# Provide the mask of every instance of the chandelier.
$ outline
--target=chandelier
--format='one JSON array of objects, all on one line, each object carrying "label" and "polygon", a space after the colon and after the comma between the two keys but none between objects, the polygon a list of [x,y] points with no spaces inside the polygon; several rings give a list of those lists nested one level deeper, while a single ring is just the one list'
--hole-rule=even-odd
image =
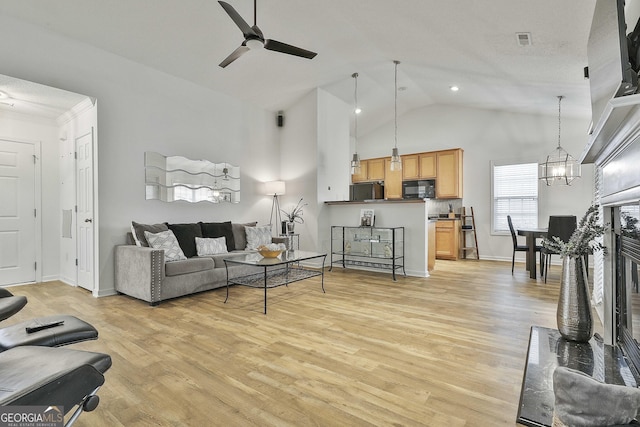
[{"label": "chandelier", "polygon": [[547,186],[558,184],[570,185],[573,180],[581,176],[581,166],[579,162],[570,155],[567,151],[562,148],[560,143],[561,135],[561,102],[564,96],[558,96],[558,145],[556,149],[546,157],[546,161],[540,164],[540,175],[539,179],[544,181]]}]

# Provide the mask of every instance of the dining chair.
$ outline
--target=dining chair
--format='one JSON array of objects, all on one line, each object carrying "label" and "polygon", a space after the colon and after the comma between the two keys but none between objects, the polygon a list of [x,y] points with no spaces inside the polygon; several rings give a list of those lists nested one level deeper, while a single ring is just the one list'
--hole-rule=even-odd
[{"label": "dining chair", "polygon": [[[576,216],[568,215],[554,215],[549,217],[549,221],[547,239],[552,240],[554,236],[559,238],[564,242],[568,242],[571,236],[577,227],[577,220]],[[545,262],[541,273],[544,277],[545,283],[547,282],[547,275],[550,265],[551,255],[556,254],[560,254],[556,251],[543,247],[542,252],[544,255]]]},{"label": "dining chair", "polygon": [[[526,245],[519,245],[517,239],[516,233],[510,215],[507,215],[508,224],[512,238],[513,245],[512,264],[512,276],[514,272],[515,256],[515,252],[528,252],[530,248]],[[535,251],[540,253],[540,263],[542,269],[544,263],[542,251],[542,247],[538,245],[535,246]]]}]

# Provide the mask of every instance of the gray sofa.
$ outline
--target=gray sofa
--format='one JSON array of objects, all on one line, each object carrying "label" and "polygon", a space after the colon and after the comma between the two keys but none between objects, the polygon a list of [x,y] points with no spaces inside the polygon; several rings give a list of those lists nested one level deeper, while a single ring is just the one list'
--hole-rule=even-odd
[{"label": "gray sofa", "polygon": [[[168,228],[173,230],[184,253],[188,258],[184,260],[165,262],[165,250],[136,245],[134,234],[140,235],[140,228],[155,231],[162,228],[163,224],[149,225],[133,223],[132,232],[127,233],[127,244],[115,247],[115,288],[120,293],[146,301],[155,306],[165,300],[226,286],[227,273],[223,259],[247,254],[246,243],[245,226],[255,226],[255,223],[243,224],[232,224],[228,222],[215,224],[230,224],[232,233],[227,236],[228,253],[199,257],[189,248],[194,230],[197,236],[196,224],[164,224]],[[230,266],[229,270],[235,275],[241,274],[243,269],[249,272],[252,267],[240,266]],[[285,243],[284,239],[273,238],[273,243]],[[204,223],[195,223],[201,225],[201,230],[205,230]],[[229,233],[229,226],[225,231]]]}]

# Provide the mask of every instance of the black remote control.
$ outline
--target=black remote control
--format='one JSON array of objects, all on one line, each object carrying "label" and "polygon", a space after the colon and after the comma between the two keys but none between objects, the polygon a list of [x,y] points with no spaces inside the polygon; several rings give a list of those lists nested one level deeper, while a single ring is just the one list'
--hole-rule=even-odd
[{"label": "black remote control", "polygon": [[62,325],[64,323],[64,319],[59,321],[55,321],[48,323],[34,326],[30,326],[26,327],[26,332],[28,333],[32,333]]}]

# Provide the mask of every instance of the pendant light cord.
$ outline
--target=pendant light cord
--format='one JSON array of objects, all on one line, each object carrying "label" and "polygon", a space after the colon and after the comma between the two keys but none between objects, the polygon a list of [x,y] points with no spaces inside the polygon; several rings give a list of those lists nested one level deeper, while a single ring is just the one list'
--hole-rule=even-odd
[{"label": "pendant light cord", "polygon": [[394,122],[395,126],[394,129],[395,143],[394,147],[397,148],[397,94],[398,90],[397,83],[397,70],[399,62],[399,61],[395,60],[394,62],[395,66],[395,73],[394,82],[395,86],[394,97]]},{"label": "pendant light cord", "polygon": [[355,150],[357,153],[357,146],[358,126],[358,118],[357,120],[358,115],[357,111],[358,107],[358,95],[357,97],[358,89],[358,73],[354,73],[352,76],[355,80],[354,98],[355,102],[354,111],[355,116],[354,119],[354,130]]},{"label": "pendant light cord", "polygon": [[561,146],[561,101],[563,97],[564,96],[558,96],[558,148],[562,147]]}]

